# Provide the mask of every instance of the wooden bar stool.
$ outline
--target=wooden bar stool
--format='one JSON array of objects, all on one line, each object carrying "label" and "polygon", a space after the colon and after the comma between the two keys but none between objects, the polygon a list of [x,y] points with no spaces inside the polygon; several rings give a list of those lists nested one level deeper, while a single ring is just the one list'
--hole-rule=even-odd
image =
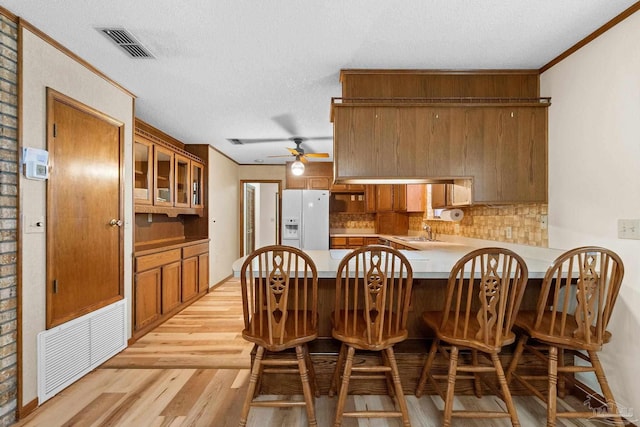
[{"label": "wooden bar stool", "polygon": [[[242,266],[240,279],[242,290],[244,319],[245,327],[242,334],[245,339],[256,344],[257,349],[251,372],[247,393],[243,406],[239,426],[245,426],[251,406],[273,407],[294,406],[306,406],[308,422],[310,426],[317,426],[314,407],[314,396],[317,392],[313,367],[306,343],[317,338],[317,306],[318,302],[317,285],[317,269],[311,258],[299,249],[286,246],[266,246],[255,251],[247,257]],[[304,401],[291,401],[277,400],[255,401],[258,381],[263,373],[299,373],[301,379],[304,397]],[[264,359],[265,352],[279,352],[295,347],[296,360],[276,359]]]},{"label": "wooden bar stool", "polygon": [[[511,330],[523,296],[528,276],[528,269],[522,258],[510,250],[501,248],[483,248],[471,252],[460,259],[454,266],[449,276],[443,311],[422,313],[425,324],[435,332],[436,336],[430,348],[416,392],[417,398],[423,394],[427,380],[431,381],[439,394],[445,401],[443,426],[451,426],[451,417],[480,418],[509,417],[513,426],[520,425],[499,357],[502,347],[515,342],[515,335]],[[503,399],[507,407],[507,412],[479,411],[453,411],[453,404],[456,378],[474,379],[476,394],[480,396],[483,374],[491,372],[497,375]],[[449,361],[448,375],[435,375],[430,372],[437,351],[441,352]],[[471,350],[471,365],[461,365],[460,350]],[[447,390],[444,396],[436,380],[447,378]],[[488,356],[490,364],[479,365],[478,353]],[[440,342],[450,344],[450,351],[446,349]],[[467,375],[458,376],[459,371]]]},{"label": "wooden bar stool", "polygon": [[[524,311],[519,313],[514,325],[523,332],[519,340],[507,373],[507,380],[516,379],[547,404],[547,426],[555,426],[558,418],[613,418],[615,425],[624,425],[597,354],[604,344],[611,339],[611,335],[606,329],[623,279],[624,269],[621,259],[612,251],[598,247],[581,247],[566,252],[555,260],[547,271],[542,284],[536,311]],[[591,407],[588,412],[557,412],[558,383],[562,390],[565,381],[574,382],[573,374],[578,372],[594,372],[602,390],[606,403],[601,407]],[[525,349],[547,363],[548,370],[545,376],[523,376],[516,372],[520,357]],[[587,362],[590,366],[564,366],[564,351]],[[548,381],[548,396],[542,395],[529,381],[542,378]],[[530,338],[534,339],[531,345],[526,344]]]},{"label": "wooden bar stool", "polygon": [[[410,426],[407,407],[403,392],[393,349],[393,345],[406,339],[408,334],[406,325],[412,285],[412,268],[405,256],[397,250],[387,246],[373,245],[359,248],[344,257],[337,270],[335,310],[332,314],[332,336],[342,342],[330,390],[330,395],[334,394],[342,376],[334,423],[336,427],[342,424],[343,417],[400,417],[404,426]],[[364,411],[344,412],[349,386],[350,379],[369,379],[378,378],[386,379],[390,395],[395,398],[399,411]],[[377,351],[382,353],[382,364],[374,366],[353,366],[355,350]]]}]

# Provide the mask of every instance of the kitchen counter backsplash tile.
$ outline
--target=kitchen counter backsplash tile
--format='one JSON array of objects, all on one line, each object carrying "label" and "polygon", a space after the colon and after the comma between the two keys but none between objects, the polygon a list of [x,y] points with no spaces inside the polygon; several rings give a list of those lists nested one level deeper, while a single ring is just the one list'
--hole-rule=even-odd
[{"label": "kitchen counter backsplash tile", "polygon": [[347,230],[352,229],[371,229],[375,230],[375,221],[376,219],[375,214],[361,213],[363,214],[343,213],[331,213],[329,219],[329,226],[330,230],[337,229],[343,229]]},{"label": "kitchen counter backsplash tile", "polygon": [[[541,215],[548,215],[548,204],[517,204],[516,205],[494,206],[475,206],[462,208],[465,217],[459,222],[447,222],[433,219],[425,214],[411,214],[409,220],[409,232],[413,234],[422,232],[422,221],[431,226],[433,231],[437,234],[457,235],[466,237],[543,247],[548,247],[548,234],[547,229],[541,229]],[[511,226],[511,238],[507,238],[506,228]]]}]

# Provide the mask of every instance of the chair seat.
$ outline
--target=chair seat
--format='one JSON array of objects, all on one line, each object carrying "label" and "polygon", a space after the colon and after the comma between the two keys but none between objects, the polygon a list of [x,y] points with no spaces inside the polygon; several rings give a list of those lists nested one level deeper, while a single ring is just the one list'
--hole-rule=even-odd
[{"label": "chair seat", "polygon": [[[395,333],[390,334],[385,327],[382,333],[382,338],[378,343],[374,344],[369,343],[366,336],[367,324],[363,310],[357,310],[355,313],[355,329],[354,326],[354,316],[353,311],[350,311],[348,317],[348,328],[345,328],[343,321],[345,312],[341,309],[338,324],[335,323],[335,312],[331,313],[332,327],[332,337],[350,345],[357,349],[363,350],[378,351],[388,348],[399,342],[404,341],[408,335],[408,331],[400,329]],[[391,320],[391,324],[395,324],[397,315],[394,313]]]},{"label": "chair seat", "polygon": [[[285,329],[283,341],[270,344],[270,333],[267,321],[268,315],[266,310],[261,317],[258,313],[253,315],[249,327],[243,330],[242,337],[248,341],[253,342],[263,347],[269,351],[281,351],[289,348],[293,348],[301,344],[312,341],[317,338],[318,334],[317,328],[312,327],[313,323],[313,315],[311,311],[304,312],[298,311],[296,316],[293,311],[289,310],[284,325]],[[279,331],[271,331],[273,338],[279,335]]]},{"label": "chair seat", "polygon": [[[479,340],[468,337],[475,337],[480,330],[480,326],[478,322],[469,322],[466,337],[464,336],[462,327],[465,323],[460,319],[458,323],[458,330],[455,332],[454,323],[454,317],[453,312],[449,317],[445,327],[441,329],[443,312],[441,311],[431,311],[423,313],[422,317],[424,322],[436,333],[437,338],[450,344],[465,348],[476,349],[486,353],[499,353],[502,346],[489,346]],[[508,345],[514,342],[516,335],[512,332],[510,332],[503,337],[502,345]]]},{"label": "chair seat", "polygon": [[[583,338],[573,335],[578,327],[578,323],[573,315],[567,315],[566,320],[566,327],[562,331],[561,324],[557,318],[554,324],[554,329],[552,333],[548,333],[551,329],[551,323],[553,314],[549,311],[543,313],[540,327],[535,328],[535,323],[537,315],[536,311],[521,311],[518,315],[515,322],[515,326],[522,329],[531,337],[537,340],[563,347],[568,347],[573,349],[588,350],[600,350],[602,346],[599,342],[587,343]],[[609,342],[612,336],[611,332],[605,331],[603,335],[603,343]],[[596,333],[596,329],[592,325],[592,335]]]}]

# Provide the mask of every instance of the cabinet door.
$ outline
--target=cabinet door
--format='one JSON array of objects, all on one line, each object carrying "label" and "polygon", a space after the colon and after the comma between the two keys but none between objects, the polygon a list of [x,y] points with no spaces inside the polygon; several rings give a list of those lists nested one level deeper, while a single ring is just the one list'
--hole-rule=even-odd
[{"label": "cabinet door", "polygon": [[187,258],[182,260],[182,272],[181,295],[181,301],[184,302],[197,295],[198,291],[198,256]]},{"label": "cabinet door", "polygon": [[198,162],[191,161],[191,198],[190,202],[192,208],[200,208],[204,207],[204,165]]},{"label": "cabinet door", "polygon": [[377,212],[390,212],[394,210],[393,199],[393,185],[387,184],[377,184],[376,187],[376,208]]},{"label": "cabinet door", "polygon": [[446,184],[430,184],[431,188],[431,207],[434,209],[440,209],[446,207]]},{"label": "cabinet door", "polygon": [[174,162],[174,153],[171,151],[162,147],[156,146],[154,148],[154,166],[155,188],[155,195],[154,204],[160,206],[174,206],[173,196]]},{"label": "cabinet door", "polygon": [[191,172],[190,161],[189,159],[177,153],[175,156],[175,207],[189,207],[191,204],[190,198],[191,194],[191,186],[190,184],[191,180],[190,176]]},{"label": "cabinet door", "polygon": [[376,185],[365,185],[365,213],[375,213],[377,208],[376,197]]},{"label": "cabinet door", "polygon": [[198,256],[198,292],[206,292],[209,287],[209,253],[203,253]]},{"label": "cabinet door", "polygon": [[394,184],[393,187],[393,211],[407,211],[407,204],[406,185],[402,184]]},{"label": "cabinet door", "polygon": [[405,203],[407,212],[424,212],[426,209],[426,184],[407,184],[405,187]]},{"label": "cabinet door", "polygon": [[161,313],[161,268],[156,268],[135,275],[134,304],[134,329],[139,330],[158,319]]},{"label": "cabinet door", "polygon": [[328,190],[330,187],[331,178],[329,177],[309,177],[307,185],[309,189],[322,190]]},{"label": "cabinet door", "polygon": [[141,139],[136,139],[134,146],[134,167],[135,179],[134,198],[136,204],[144,204],[149,205],[153,203],[152,195],[153,181],[152,143]]},{"label": "cabinet door", "polygon": [[170,264],[164,265],[162,268],[162,314],[166,313],[177,307],[181,302],[180,294],[181,288],[181,261],[177,261]]}]

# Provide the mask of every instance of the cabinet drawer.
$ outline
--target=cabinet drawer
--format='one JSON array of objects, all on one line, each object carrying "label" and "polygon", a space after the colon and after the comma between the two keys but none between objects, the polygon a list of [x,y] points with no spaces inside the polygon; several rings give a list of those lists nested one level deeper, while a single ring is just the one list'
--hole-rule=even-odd
[{"label": "cabinet drawer", "polygon": [[208,252],[209,248],[209,247],[208,243],[200,243],[202,244],[198,244],[190,246],[184,247],[182,250],[182,257],[184,258],[188,258],[203,253]]},{"label": "cabinet drawer", "polygon": [[161,252],[154,254],[136,257],[136,272],[144,271],[152,268],[159,267],[163,265],[171,263],[171,262],[180,261],[181,257],[181,249],[175,249],[173,250]]},{"label": "cabinet drawer", "polygon": [[349,237],[348,240],[349,246],[353,247],[355,246],[356,247],[363,246],[365,241],[364,237]]},{"label": "cabinet drawer", "polygon": [[346,245],[347,243],[347,238],[345,237],[332,237],[331,240],[331,244],[334,245]]}]

